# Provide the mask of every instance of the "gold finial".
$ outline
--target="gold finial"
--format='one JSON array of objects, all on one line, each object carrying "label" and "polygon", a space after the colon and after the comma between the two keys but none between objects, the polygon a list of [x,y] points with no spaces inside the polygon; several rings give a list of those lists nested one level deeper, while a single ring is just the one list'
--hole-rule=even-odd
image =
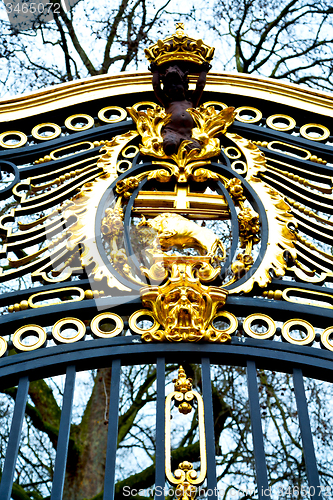
[{"label": "gold finial", "polygon": [[193,469],[193,465],[192,463],[188,461],[185,461],[179,464],[179,469],[186,471],[188,471]]},{"label": "gold finial", "polygon": [[177,22],[176,25],[176,30],[183,30],[184,32],[184,23],[180,22]]},{"label": "gold finial", "polygon": [[175,384],[174,386],[174,390],[178,392],[185,393],[192,390],[192,380],[191,378],[187,378],[185,371],[181,365],[179,368],[178,374],[178,378],[173,380]]},{"label": "gold finial", "polygon": [[178,379],[173,379],[174,385],[174,392],[175,390],[174,399],[176,404],[178,408],[179,412],[186,415],[192,411],[192,406],[191,402],[193,399],[193,394],[191,393],[192,389],[192,379],[187,377],[185,371],[181,365],[178,372]]}]

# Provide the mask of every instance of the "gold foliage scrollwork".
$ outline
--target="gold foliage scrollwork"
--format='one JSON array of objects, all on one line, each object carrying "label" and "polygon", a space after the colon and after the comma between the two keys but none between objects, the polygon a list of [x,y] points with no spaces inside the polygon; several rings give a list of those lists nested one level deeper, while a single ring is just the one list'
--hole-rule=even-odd
[{"label": "gold foliage scrollwork", "polygon": [[196,125],[192,132],[193,139],[199,141],[202,146],[200,150],[197,149],[187,150],[187,146],[191,141],[183,141],[180,146],[177,153],[170,156],[165,155],[163,148],[163,143],[162,130],[171,119],[171,115],[166,113],[164,109],[157,105],[155,109],[148,108],[146,111],[138,111],[137,106],[126,109],[136,124],[138,131],[142,138],[142,144],[140,148],[141,153],[161,159],[172,159],[180,169],[184,169],[188,163],[200,161],[216,156],[220,153],[220,141],[215,137],[226,133],[228,126],[233,123],[235,116],[234,108],[230,107],[217,112],[213,106],[206,107],[203,105],[198,108],[186,110],[192,117]]},{"label": "gold foliage scrollwork", "polygon": [[124,214],[122,208],[118,207],[113,209],[109,208],[105,210],[105,216],[102,220],[101,230],[104,236],[118,236],[123,230],[123,222]]},{"label": "gold foliage scrollwork", "polygon": [[123,221],[124,217],[124,212],[120,205],[123,198],[119,197],[114,208],[110,208],[106,209],[104,218],[102,220],[101,231],[105,238],[109,243],[111,251],[110,256],[112,260],[114,267],[118,272],[122,272],[125,266],[129,269],[127,256],[125,251],[123,248],[119,248],[119,238],[123,235],[124,227]]},{"label": "gold foliage scrollwork", "polygon": [[240,238],[240,242],[242,248],[246,247],[249,242],[256,243],[260,241],[258,234],[260,230],[259,218],[259,214],[250,208],[246,207],[241,210],[238,215]]},{"label": "gold foliage scrollwork", "polygon": [[250,269],[254,263],[254,259],[253,259],[252,255],[245,253],[241,253],[237,254],[236,259],[231,265],[231,269],[234,275],[234,277],[233,282],[237,278],[241,278],[246,272],[250,270]]},{"label": "gold foliage scrollwork", "polygon": [[198,108],[189,109],[187,110],[195,122],[196,126],[192,131],[192,136],[202,144],[203,148],[202,154],[204,158],[216,155],[216,151],[219,152],[220,145],[219,140],[215,137],[226,133],[227,129],[234,121],[236,114],[233,107],[229,107],[217,112],[214,106],[208,106],[202,105]]},{"label": "gold foliage scrollwork", "polygon": [[118,181],[116,185],[116,193],[121,196],[122,196],[126,199],[130,198],[130,197],[132,193],[139,185],[140,180],[147,176],[146,172],[142,174],[134,177],[129,177],[123,180]]},{"label": "gold foliage scrollwork", "polygon": [[238,178],[232,178],[227,181],[226,187],[236,206],[237,206],[241,209],[238,214],[239,233],[240,243],[240,247],[245,249],[244,253],[239,253],[231,266],[233,277],[228,284],[230,284],[241,278],[251,268],[254,263],[254,260],[251,254],[254,245],[260,241],[259,233],[260,231],[260,227],[259,214],[244,204],[246,198],[241,180]]},{"label": "gold foliage scrollwork", "polygon": [[149,108],[145,111],[138,110],[138,105],[132,107],[128,107],[127,110],[137,127],[137,129],[142,138],[142,144],[140,148],[141,153],[145,155],[150,155],[156,158],[166,158],[163,148],[162,128],[171,121],[171,115],[166,113],[164,108],[157,106],[153,109]]},{"label": "gold foliage scrollwork", "polygon": [[227,186],[228,191],[236,205],[237,205],[241,202],[246,200],[246,195],[245,197],[243,187],[241,181],[241,180],[237,178],[232,178],[227,182]]},{"label": "gold foliage scrollwork", "polygon": [[[228,133],[227,128],[234,118],[234,112],[231,108],[227,108],[218,113],[210,106],[206,107],[202,105],[198,110],[190,110],[198,126],[193,133],[195,137],[203,143],[215,139],[213,136],[218,133],[225,133],[226,137],[231,140],[246,159],[248,167],[247,180],[260,197],[266,209],[269,225],[267,250],[261,263],[254,274],[245,283],[232,289],[231,293],[250,292],[256,282],[261,287],[265,287],[272,279],[271,269],[278,276],[284,276],[287,266],[284,254],[287,250],[292,260],[296,260],[297,255],[295,246],[296,236],[289,228],[291,223],[296,228],[297,224],[288,204],[284,201],[280,194],[261,179],[260,175],[266,171],[266,161],[264,156],[254,144],[236,134]],[[205,158],[205,147],[200,151],[196,150],[186,151],[185,143],[183,142],[177,153],[178,159],[171,157],[170,160],[174,160],[176,165],[168,161],[159,163],[163,168],[148,172],[147,179],[155,178],[160,181],[167,182],[174,176],[179,183],[184,183],[191,179],[201,183],[210,179],[222,181],[226,186],[236,206],[240,208],[238,215],[240,234],[241,247],[245,249],[243,253],[238,255],[232,267],[233,277],[228,285],[232,284],[253,266],[252,247],[259,242],[260,226],[258,213],[244,204],[246,198],[241,180],[237,177],[228,180],[206,168],[199,162]],[[138,185],[138,179],[129,178],[126,185],[119,186],[119,194],[127,193]],[[155,278],[163,276],[163,270],[159,264],[155,264],[154,269]],[[145,120],[154,116],[154,110],[149,109],[149,113],[144,113]],[[211,153],[213,149],[209,146]]]},{"label": "gold foliage scrollwork", "polygon": [[120,248],[112,251],[110,255],[113,265],[116,271],[121,274],[127,278],[131,281],[140,285],[143,285],[143,282],[138,280],[133,276],[129,262],[126,252],[124,248]]}]

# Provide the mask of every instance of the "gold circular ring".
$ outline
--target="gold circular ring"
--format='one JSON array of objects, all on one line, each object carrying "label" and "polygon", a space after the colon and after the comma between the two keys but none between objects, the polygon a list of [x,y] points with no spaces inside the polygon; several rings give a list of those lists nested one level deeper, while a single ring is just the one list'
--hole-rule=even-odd
[{"label": "gold circular ring", "polygon": [[333,351],[333,340],[330,340],[330,336],[333,332],[333,327],[328,327],[322,332],[321,337],[321,344],[327,349],[331,351]]},{"label": "gold circular ring", "polygon": [[[16,148],[21,147],[26,144],[27,140],[28,140],[27,135],[19,131],[6,131],[8,132],[1,133],[0,136],[0,145],[4,148]],[[18,142],[14,144],[7,144],[5,141],[7,136],[7,140],[16,140],[16,136],[20,137],[19,138]]]},{"label": "gold circular ring", "polygon": [[[285,340],[290,343],[300,345],[306,345],[310,344],[314,341],[315,337],[315,331],[312,325],[308,321],[299,319],[290,319],[283,324],[282,329],[282,335]],[[294,326],[298,326],[302,327],[306,330],[307,334],[304,339],[297,339],[293,338],[290,334],[290,329]]]},{"label": "gold circular ring", "polygon": [[[128,160],[122,160],[118,161],[116,166],[117,170],[117,172],[121,174],[122,173],[126,172],[128,169],[132,167],[132,163]],[[127,165],[127,167],[121,168],[122,163]]]},{"label": "gold circular ring", "polygon": [[[32,351],[37,349],[43,346],[47,339],[47,335],[44,329],[37,325],[33,324],[21,327],[17,330],[15,332],[12,339],[13,344],[18,351]],[[35,343],[28,345],[23,344],[21,340],[22,336],[25,338],[31,333],[35,336],[38,337]]]},{"label": "gold circular ring", "polygon": [[[233,314],[226,311],[222,311],[215,315],[212,321],[211,327],[218,333],[221,333],[230,334],[235,332],[238,326],[238,321],[236,317]],[[227,318],[230,322],[230,326],[225,329],[221,330],[214,327],[213,323],[218,317],[222,317]]]},{"label": "gold circular ring", "polygon": [[[236,160],[231,164],[231,168],[236,172],[240,174],[245,174],[247,171],[247,166],[246,162],[238,160]],[[237,165],[242,166],[242,169],[238,168],[235,167],[239,166]]]},{"label": "gold circular ring", "polygon": [[[76,114],[69,116],[65,121],[65,125],[67,129],[72,130],[77,132],[86,130],[90,128],[94,125],[94,119],[90,115],[84,114]],[[80,120],[81,119],[87,122],[84,126],[80,127],[76,127],[76,126],[72,124],[72,122]]]},{"label": "gold circular ring", "polygon": [[[275,323],[272,318],[264,314],[251,314],[244,320],[243,325],[244,330],[250,337],[255,338],[265,339],[273,337],[276,331],[276,327]],[[254,331],[252,327],[254,321],[258,321],[266,323],[267,331],[263,333],[259,333]]]},{"label": "gold circular ring", "polygon": [[[116,106],[110,106],[102,108],[98,113],[98,119],[106,123],[114,123],[122,121],[127,117],[127,112],[123,108]],[[113,118],[106,118],[105,113],[108,111],[115,111],[120,115]]]},{"label": "gold circular ring", "polygon": [[[84,324],[81,320],[72,317],[68,317],[57,321],[54,325],[52,330],[52,334],[54,339],[57,343],[71,343],[76,342],[83,338],[86,332],[86,328]],[[60,332],[65,329],[64,327],[71,325],[73,325],[77,327],[77,331],[75,335],[70,337],[64,337]]]},{"label": "gold circular ring", "polygon": [[159,105],[154,102],[148,101],[144,101],[137,103],[132,106],[133,109],[137,111],[139,111],[139,108],[141,107],[148,108],[146,107],[151,107],[152,109],[156,109],[158,106]]},{"label": "gold circular ring", "polygon": [[[101,338],[109,338],[114,337],[118,335],[123,331],[124,327],[124,323],[121,317],[116,314],[105,312],[107,313],[102,313],[94,317],[90,325],[91,330],[94,335]],[[105,319],[112,319],[115,323],[115,328],[111,331],[107,332],[103,331],[100,327],[100,322]]]},{"label": "gold circular ring", "polygon": [[[231,146],[230,146],[226,148],[225,147],[224,152],[228,158],[230,158],[234,160],[237,159],[241,157],[241,153],[238,148]],[[235,152],[235,154],[232,154],[232,152]]]},{"label": "gold circular ring", "polygon": [[[54,123],[44,123],[37,125],[32,129],[31,133],[34,138],[41,140],[50,140],[58,137],[61,133],[61,127],[58,125]],[[47,129],[53,129],[53,131],[50,135],[44,136],[40,134],[40,130],[44,128]]]},{"label": "gold circular ring", "polygon": [[228,106],[224,103],[217,101],[207,101],[209,102],[205,102],[202,106],[205,108],[212,106],[217,106],[221,108],[222,109],[226,109]]},{"label": "gold circular ring", "polygon": [[[313,123],[303,125],[300,129],[300,134],[305,138],[314,141],[321,141],[327,139],[330,135],[330,130],[326,127],[322,125]],[[308,129],[318,129],[323,133],[317,137],[312,137],[314,136],[309,135]]]},{"label": "gold circular ring", "polygon": [[[256,108],[248,106],[243,106],[235,109],[236,115],[236,119],[239,121],[246,123],[254,123],[260,121],[262,118],[262,114],[260,110]],[[250,118],[243,118],[241,114],[243,112],[248,112],[250,113],[246,113],[252,117]],[[254,114],[254,116],[251,115]]]},{"label": "gold circular ring", "polygon": [[[159,329],[160,325],[156,320],[152,312],[145,310],[139,310],[132,314],[129,319],[129,325],[132,330],[136,333],[140,334],[145,333],[153,333],[157,331]],[[141,316],[148,316],[152,318],[153,320],[153,324],[150,328],[146,329],[141,328],[137,326],[137,321],[140,317]]]},{"label": "gold circular ring", "polygon": [[[268,117],[266,121],[267,126],[275,130],[280,131],[288,131],[294,129],[296,125],[296,121],[291,117],[287,115],[281,114],[276,114]],[[282,126],[277,125],[273,122],[280,120],[280,123],[286,122],[288,123]]]},{"label": "gold circular ring", "polygon": [[[139,153],[139,149],[137,146],[133,145],[128,145],[122,152],[122,156],[125,158],[133,158]],[[132,152],[127,152],[132,149],[133,150],[135,150]]]},{"label": "gold circular ring", "polygon": [[0,337],[0,357],[2,357],[7,351],[7,341],[2,337]]}]

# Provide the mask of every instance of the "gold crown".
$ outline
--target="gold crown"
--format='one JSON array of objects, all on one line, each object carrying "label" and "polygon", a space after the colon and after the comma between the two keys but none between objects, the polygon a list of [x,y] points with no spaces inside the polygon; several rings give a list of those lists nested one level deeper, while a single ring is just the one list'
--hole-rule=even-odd
[{"label": "gold crown", "polygon": [[186,61],[200,65],[206,62],[210,62],[212,59],[214,54],[215,48],[207,45],[200,39],[197,40],[188,36],[184,31],[184,23],[176,23],[176,32],[163,40],[158,40],[156,43],[145,50],[145,54],[148,60],[157,64],[158,66],[171,61]]}]

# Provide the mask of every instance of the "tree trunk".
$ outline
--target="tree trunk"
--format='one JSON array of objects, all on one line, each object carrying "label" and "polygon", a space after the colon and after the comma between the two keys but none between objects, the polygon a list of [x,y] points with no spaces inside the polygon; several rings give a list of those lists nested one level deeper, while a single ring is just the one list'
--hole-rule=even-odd
[{"label": "tree trunk", "polygon": [[69,456],[68,460],[63,500],[81,500],[91,498],[103,491],[108,428],[107,424],[110,388],[111,372],[112,371],[108,368],[98,370],[92,393],[81,422],[77,429],[77,435],[75,439],[77,446],[77,454],[73,456]]}]

